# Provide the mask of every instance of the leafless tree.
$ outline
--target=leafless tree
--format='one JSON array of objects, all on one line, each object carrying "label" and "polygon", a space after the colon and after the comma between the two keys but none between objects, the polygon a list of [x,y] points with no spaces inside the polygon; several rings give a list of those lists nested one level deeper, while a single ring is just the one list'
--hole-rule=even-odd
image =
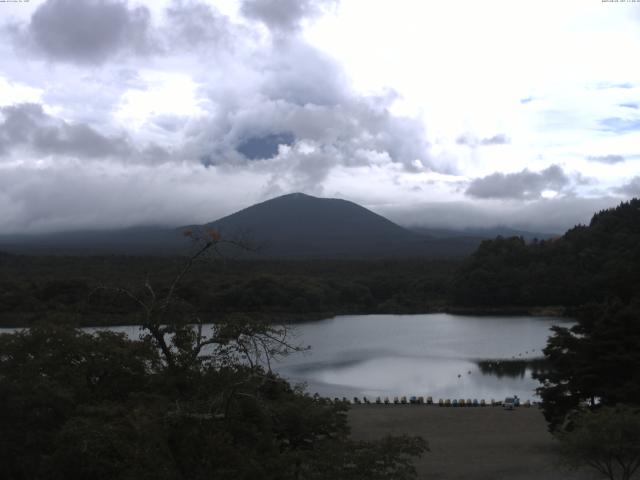
[{"label": "leafless tree", "polygon": [[271,372],[273,359],[306,349],[291,343],[289,327],[282,325],[274,325],[242,315],[205,326],[200,314],[191,314],[181,309],[177,291],[181,283],[199,260],[212,256],[223,260],[222,247],[233,247],[244,250],[252,250],[248,242],[236,239],[223,239],[217,230],[209,229],[197,234],[190,229],[182,233],[193,241],[192,251],[166,290],[161,292],[152,285],[149,276],[145,279],[142,292],[123,287],[99,287],[99,289],[109,290],[129,298],[139,306],[142,314],[141,326],[143,339],[149,341],[161,351],[163,360],[168,368],[182,368],[203,362],[216,363],[220,365],[242,362],[253,369],[262,367]]}]

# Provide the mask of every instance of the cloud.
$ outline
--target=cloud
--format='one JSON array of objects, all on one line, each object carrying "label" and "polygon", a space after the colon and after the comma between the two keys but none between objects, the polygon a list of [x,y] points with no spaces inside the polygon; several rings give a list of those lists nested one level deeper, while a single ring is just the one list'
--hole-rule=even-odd
[{"label": "cloud", "polygon": [[248,18],[259,21],[265,24],[270,30],[281,33],[295,32],[299,29],[303,20],[316,18],[324,13],[328,9],[338,3],[338,0],[243,0],[241,6],[241,12]]},{"label": "cloud", "polygon": [[26,103],[0,108],[0,112],[4,118],[0,126],[0,143],[5,151],[18,147],[26,147],[38,153],[46,155],[71,155],[81,157],[96,158],[117,155],[128,155],[132,148],[127,140],[122,137],[106,137],[85,124],[71,124],[47,115],[40,104]]},{"label": "cloud", "polygon": [[479,142],[483,145],[493,145],[506,144],[510,142],[509,138],[504,134],[498,134],[488,138],[484,138]]},{"label": "cloud", "polygon": [[590,161],[597,162],[608,164],[614,164],[624,162],[625,158],[621,155],[613,154],[608,154],[610,155],[590,156],[586,158]]},{"label": "cloud", "polygon": [[600,82],[597,86],[598,89],[632,89],[636,86],[632,83],[628,82]]},{"label": "cloud", "polygon": [[[138,43],[121,40],[133,35],[135,4],[112,0],[89,0],[82,4],[80,19],[103,11],[114,30],[81,48],[69,44],[80,33],[62,31],[59,46],[40,45],[35,38],[57,16],[52,6],[61,6],[68,16],[71,2],[49,0],[36,8],[33,18],[13,32],[24,37],[34,58],[49,60],[28,63],[44,92],[37,104],[18,104],[0,109],[0,230],[26,231],[134,225],[138,223],[183,223],[216,219],[214,204],[223,214],[280,193],[299,191],[321,195],[330,190],[336,174],[356,185],[369,168],[395,175],[455,170],[454,158],[433,155],[422,118],[392,114],[398,95],[389,89],[374,95],[354,91],[342,65],[299,35],[288,35],[335,2],[282,2],[295,9],[288,21],[267,20],[277,39],[265,36],[262,27],[253,22],[236,22],[205,2],[173,0],[149,20],[136,24]],[[108,222],[95,213],[104,202]],[[54,195],[56,188],[65,189],[65,195]],[[49,20],[43,23],[35,20],[37,14]],[[114,194],[119,200],[108,203]],[[200,218],[189,218],[196,211]]]},{"label": "cloud", "polygon": [[384,208],[377,211],[401,225],[456,229],[473,228],[509,227],[534,232],[562,234],[568,229],[578,224],[588,224],[594,213],[601,210],[614,207],[621,201],[617,197],[607,197],[585,198],[568,196],[549,199],[540,199],[529,202],[493,202],[477,201],[473,203],[448,201],[440,202],[417,203],[409,207]]},{"label": "cloud", "polygon": [[479,138],[469,133],[465,133],[456,139],[456,143],[459,145],[465,145],[474,148],[480,145],[482,146],[495,145],[501,145],[510,143],[510,139],[506,134],[500,133],[495,135],[491,137]]},{"label": "cloud", "polygon": [[[218,104],[221,108],[215,117],[205,118],[196,126],[192,126],[191,141],[187,148],[193,157],[205,159],[204,163],[220,165],[227,163],[236,164],[244,159],[268,158],[274,160],[266,168],[276,168],[276,162],[290,164],[293,172],[303,172],[306,163],[312,170],[318,158],[315,154],[331,155],[331,165],[359,166],[377,164],[381,161],[398,165],[408,171],[422,171],[427,169],[444,171],[450,168],[432,157],[424,125],[415,119],[390,115],[385,98],[345,96],[341,103],[335,105],[301,104],[279,99],[279,92],[272,92],[276,99],[261,98],[257,101],[245,101],[238,99],[227,104]],[[279,154],[280,145],[292,147]]]},{"label": "cloud", "polygon": [[611,131],[617,133],[625,133],[640,130],[640,119],[628,119],[617,117],[612,117],[608,118],[602,119],[599,122],[602,130],[607,131]]},{"label": "cloud", "polygon": [[541,198],[542,192],[546,190],[560,191],[570,182],[569,178],[558,165],[552,165],[538,173],[525,169],[517,173],[504,174],[499,172],[480,178],[474,179],[466,189],[465,194],[472,197],[490,199],[514,199],[527,200]]},{"label": "cloud", "polygon": [[52,60],[83,64],[99,64],[124,50],[144,51],[150,48],[150,42],[148,37],[150,22],[150,11],[145,7],[129,8],[126,2],[118,0],[48,0],[35,10],[29,23],[25,26],[16,25],[12,27],[15,44],[21,47],[26,46]]},{"label": "cloud", "polygon": [[[187,150],[190,157],[199,158],[208,165],[239,164],[247,159],[265,158],[276,160],[279,145],[292,146],[279,161],[291,165],[290,173],[302,175],[306,163],[312,170],[318,162],[317,152],[334,157],[331,162],[321,161],[322,165],[340,165],[355,166],[375,164],[382,161],[400,165],[408,171],[421,171],[427,169],[447,171],[453,168],[449,163],[432,157],[424,123],[420,119],[392,114],[390,110],[396,98],[394,92],[384,92],[379,95],[361,95],[352,91],[341,67],[334,61],[299,38],[295,37],[262,49],[252,57],[251,70],[245,76],[246,82],[225,85],[224,80],[211,79],[212,87],[206,87],[207,100],[214,107],[209,114],[190,123]],[[275,168],[276,162],[272,160],[270,168]]]},{"label": "cloud", "polygon": [[161,50],[166,53],[178,50],[185,50],[202,47],[227,47],[232,46],[233,42],[238,40],[239,34],[250,35],[250,32],[239,32],[237,27],[233,25],[229,19],[209,4],[194,0],[174,0],[165,10],[166,24],[159,28],[154,37],[157,43],[162,44]]},{"label": "cloud", "polygon": [[614,189],[615,192],[621,194],[631,197],[640,197],[640,176],[634,176],[629,182],[625,184],[620,187]]},{"label": "cloud", "polygon": [[140,59],[151,56],[164,57],[179,54],[205,53],[209,55],[231,50],[255,35],[245,27],[234,23],[210,4],[197,0],[171,0],[163,12],[163,20],[157,24],[153,24],[150,10],[144,6],[131,7],[128,0],[48,0],[35,10],[27,24],[11,23],[5,27],[16,49],[22,53],[39,55],[51,61],[69,63],[84,66],[101,65],[107,62],[133,55]]},{"label": "cloud", "polygon": [[271,100],[282,100],[302,106],[309,104],[322,105],[338,105],[354,95],[349,91],[348,82],[341,66],[334,60],[312,46],[304,42],[296,40],[292,40],[271,49],[260,59],[259,66],[261,68],[260,91]]},{"label": "cloud", "polygon": [[633,102],[628,102],[624,103],[621,103],[617,105],[624,108],[626,108],[632,109],[636,110],[640,108],[640,104]]},{"label": "cloud", "polygon": [[104,229],[146,225],[163,225],[174,226],[211,221],[255,202],[262,183],[259,178],[243,172],[225,172],[195,164],[177,164],[169,163],[161,165],[138,164],[127,169],[114,169],[105,164],[85,163],[60,159],[56,164],[42,166],[26,165],[2,168],[0,176],[0,230],[4,233],[32,233],[84,229]]},{"label": "cloud", "polygon": [[290,153],[291,157],[288,161],[282,163],[283,168],[281,172],[276,166],[275,171],[271,171],[271,176],[269,182],[269,186],[263,193],[264,196],[269,194],[269,188],[276,186],[282,191],[301,191],[316,195],[322,195],[324,192],[324,182],[327,178],[330,172],[337,164],[336,158],[332,153],[330,148],[328,151],[315,151],[310,153],[293,151]]},{"label": "cloud", "polygon": [[40,156],[69,156],[82,159],[97,159],[111,157],[122,159],[136,158],[140,160],[148,160],[152,158],[156,161],[168,159],[169,153],[157,146],[150,146],[140,150],[134,147],[128,137],[124,135],[104,135],[84,123],[70,123],[47,114],[40,104],[25,103],[6,107],[0,107],[0,154],[9,154],[12,150],[23,149]]}]

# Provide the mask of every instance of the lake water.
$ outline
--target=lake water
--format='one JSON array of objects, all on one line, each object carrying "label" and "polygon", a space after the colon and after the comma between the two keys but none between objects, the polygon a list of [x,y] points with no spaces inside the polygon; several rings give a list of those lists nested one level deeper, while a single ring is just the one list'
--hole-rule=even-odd
[{"label": "lake water", "polygon": [[381,396],[420,395],[438,398],[471,398],[500,399],[514,394],[523,399],[535,399],[535,388],[540,384],[530,376],[548,339],[551,325],[572,323],[565,319],[545,317],[482,317],[441,314],[424,314],[420,315],[373,315],[341,316],[321,321],[295,325],[299,344],[312,345],[309,353],[287,357],[278,367],[280,372],[294,382],[307,382],[309,391],[328,396]]},{"label": "lake water", "polygon": [[[419,395],[440,398],[502,399],[506,396],[517,395],[522,399],[535,399],[535,389],[539,384],[530,376],[536,365],[535,359],[541,357],[552,325],[572,323],[565,319],[545,317],[513,317],[465,316],[442,314],[423,314],[419,315],[366,315],[340,316],[325,320],[297,324],[293,327],[294,343],[311,346],[310,351],[291,355],[277,363],[274,368],[294,383],[305,382],[310,393],[317,392],[324,396],[366,396],[370,398]],[[115,327],[111,330],[122,331],[137,339],[139,327]]]}]

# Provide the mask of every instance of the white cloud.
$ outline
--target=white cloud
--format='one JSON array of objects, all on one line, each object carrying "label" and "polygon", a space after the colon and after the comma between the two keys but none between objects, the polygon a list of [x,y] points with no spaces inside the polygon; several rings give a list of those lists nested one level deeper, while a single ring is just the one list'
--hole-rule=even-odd
[{"label": "white cloud", "polygon": [[198,98],[197,91],[199,87],[189,75],[181,73],[154,71],[142,71],[137,73],[137,78],[143,88],[129,88],[121,95],[119,104],[114,113],[114,120],[135,130],[152,127],[151,122],[159,117],[197,117],[203,115],[206,111],[201,107],[205,100]]},{"label": "white cloud", "polygon": [[13,82],[0,76],[0,106],[4,106],[19,103],[37,103],[41,101],[43,94],[43,90],[39,88],[35,88],[20,82]]},{"label": "white cloud", "polygon": [[[27,123],[22,135],[0,134],[1,160],[0,229],[49,229],[103,225],[93,211],[104,204],[109,225],[211,219],[268,196],[297,190],[346,198],[395,213],[414,212],[414,205],[440,205],[435,210],[460,225],[503,216],[509,222],[520,221],[519,215],[531,214],[541,228],[547,212],[550,226],[583,218],[585,210],[611,201],[608,191],[622,197],[633,194],[640,146],[640,73],[633,60],[640,55],[640,30],[627,5],[584,1],[517,3],[500,0],[447,2],[303,0],[233,1],[164,0],[160,1],[90,0],[78,7],[72,0],[51,0],[27,3],[22,10],[9,3],[0,30],[0,107],[36,104],[36,120]],[[106,20],[93,36],[86,28],[98,16]],[[568,206],[564,215],[546,210],[548,205]],[[425,215],[435,223],[438,215]]]}]

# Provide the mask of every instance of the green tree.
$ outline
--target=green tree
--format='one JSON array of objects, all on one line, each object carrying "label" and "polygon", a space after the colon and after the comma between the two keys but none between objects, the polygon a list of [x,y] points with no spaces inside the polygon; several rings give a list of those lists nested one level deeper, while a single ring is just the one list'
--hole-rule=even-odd
[{"label": "green tree", "polygon": [[542,384],[538,391],[542,398],[544,413],[552,431],[562,425],[567,415],[585,403],[595,408],[596,404],[611,406],[621,403],[640,405],[640,352],[637,347],[640,343],[640,298],[627,304],[615,299],[604,305],[588,305],[579,312],[577,324],[570,328],[555,327],[544,352],[550,368],[535,375]]},{"label": "green tree", "polygon": [[573,425],[571,430],[557,433],[556,437],[560,442],[563,458],[569,466],[576,468],[586,465],[596,470],[610,480],[629,480],[640,467],[640,411],[636,408],[620,406],[618,407],[604,407],[592,412],[588,411],[577,414],[572,421]]},{"label": "green tree", "polygon": [[237,315],[208,328],[177,294],[178,287],[197,260],[223,243],[215,230],[196,242],[193,253],[168,287],[153,285],[148,279],[140,290],[119,288],[116,292],[140,306],[141,340],[133,340],[112,332],[86,333],[67,325],[38,324],[27,330],[0,336],[0,477],[10,480],[61,479],[151,479],[158,480],[241,479],[290,480],[309,479],[415,479],[412,459],[428,449],[423,439],[410,437],[389,437],[377,442],[357,442],[350,439],[345,404],[311,397],[276,375],[271,369],[271,359],[299,349],[288,342],[287,329]]}]

